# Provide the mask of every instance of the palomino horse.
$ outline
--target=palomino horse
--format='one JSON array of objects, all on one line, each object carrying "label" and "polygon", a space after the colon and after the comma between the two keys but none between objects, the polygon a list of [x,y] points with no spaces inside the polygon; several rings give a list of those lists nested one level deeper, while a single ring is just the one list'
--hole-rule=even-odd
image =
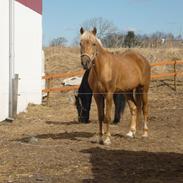
[{"label": "palomino horse", "polygon": [[[134,137],[136,132],[136,124],[139,118],[141,109],[142,108],[144,116],[144,131],[143,136],[146,137],[148,136],[148,128],[147,124],[148,118],[148,93],[150,82],[150,65],[146,59],[141,55],[135,52],[131,51],[127,51],[121,54],[113,54],[109,52],[100,45],[96,38],[97,31],[95,27],[92,31],[85,31],[82,27],[80,30],[81,35],[80,40],[81,62],[84,69],[91,69],[88,80],[90,86],[94,94],[94,96],[97,106],[98,111],[99,129],[99,143],[104,144],[111,144],[109,126],[111,119],[111,113],[112,101],[113,93],[119,93],[124,92],[132,115],[131,121],[130,130],[127,135],[130,137]],[[106,122],[106,138],[103,142],[103,128],[102,130],[103,121]],[[104,104],[102,100],[102,96],[105,97],[106,103],[106,112],[104,115]],[[136,99],[135,101],[133,94],[133,91],[135,91]]]},{"label": "palomino horse", "polygon": [[[78,121],[84,123],[88,123],[89,121],[89,117],[93,93],[90,87],[88,82],[88,78],[90,70],[86,70],[83,76],[80,86],[78,90],[75,94],[75,104],[77,111],[78,117]],[[126,102],[125,98],[123,94],[113,94],[113,99],[115,106],[115,110],[113,124],[116,124],[120,122],[121,116],[123,114]],[[103,103],[104,101],[104,96],[103,98]]]}]

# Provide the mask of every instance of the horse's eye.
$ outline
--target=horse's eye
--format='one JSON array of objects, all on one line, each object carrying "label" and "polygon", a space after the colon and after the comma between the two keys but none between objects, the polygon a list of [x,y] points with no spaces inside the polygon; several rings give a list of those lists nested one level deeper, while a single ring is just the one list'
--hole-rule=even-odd
[{"label": "horse's eye", "polygon": [[96,43],[93,43],[93,46],[96,46]]}]

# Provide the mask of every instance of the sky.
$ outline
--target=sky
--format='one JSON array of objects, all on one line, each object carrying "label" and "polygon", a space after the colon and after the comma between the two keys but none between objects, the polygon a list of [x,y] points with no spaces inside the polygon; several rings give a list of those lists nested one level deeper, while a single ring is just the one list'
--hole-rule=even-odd
[{"label": "sky", "polygon": [[78,34],[81,26],[83,22],[89,19],[101,17],[112,22],[118,29],[118,31],[124,31],[133,30],[139,34],[150,34],[159,31],[169,33],[173,33],[175,36],[181,34],[183,37],[183,0],[43,0],[43,44],[48,45],[51,40],[58,37],[65,37],[70,45]]}]

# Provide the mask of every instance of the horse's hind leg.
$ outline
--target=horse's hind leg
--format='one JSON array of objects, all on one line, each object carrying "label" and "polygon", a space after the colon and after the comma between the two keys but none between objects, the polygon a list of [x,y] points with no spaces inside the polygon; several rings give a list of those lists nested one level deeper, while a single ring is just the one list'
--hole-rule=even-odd
[{"label": "horse's hind leg", "polygon": [[94,96],[97,106],[98,113],[99,129],[99,143],[102,144],[103,144],[103,140],[102,135],[103,137],[103,131],[102,124],[104,120],[104,97],[102,95],[98,94],[94,94]]},{"label": "horse's hind leg", "polygon": [[136,129],[137,113],[137,108],[136,103],[133,96],[133,92],[130,92],[130,93],[125,96],[127,96],[127,100],[130,110],[132,116],[131,121],[130,130],[127,134],[127,136],[133,138],[135,137]]},{"label": "horse's hind leg", "polygon": [[148,137],[148,89],[144,88],[142,96],[143,108],[142,107],[144,118],[144,122],[143,131],[144,129],[143,137]]},{"label": "horse's hind leg", "polygon": [[138,125],[141,119],[142,104],[142,100],[143,88],[139,86],[139,87],[136,88],[135,95],[137,110],[137,125]]}]

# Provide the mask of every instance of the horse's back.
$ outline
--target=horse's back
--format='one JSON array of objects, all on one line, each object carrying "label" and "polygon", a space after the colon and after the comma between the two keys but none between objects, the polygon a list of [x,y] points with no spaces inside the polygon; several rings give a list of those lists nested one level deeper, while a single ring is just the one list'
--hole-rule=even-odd
[{"label": "horse's back", "polygon": [[111,61],[113,62],[113,66],[112,70],[113,70],[114,77],[115,75],[117,88],[121,86],[124,86],[124,88],[128,89],[139,86],[140,85],[144,86],[145,85],[149,85],[150,79],[150,65],[148,61],[140,54],[136,52],[131,50],[128,50],[122,53],[114,55],[115,58]]}]

